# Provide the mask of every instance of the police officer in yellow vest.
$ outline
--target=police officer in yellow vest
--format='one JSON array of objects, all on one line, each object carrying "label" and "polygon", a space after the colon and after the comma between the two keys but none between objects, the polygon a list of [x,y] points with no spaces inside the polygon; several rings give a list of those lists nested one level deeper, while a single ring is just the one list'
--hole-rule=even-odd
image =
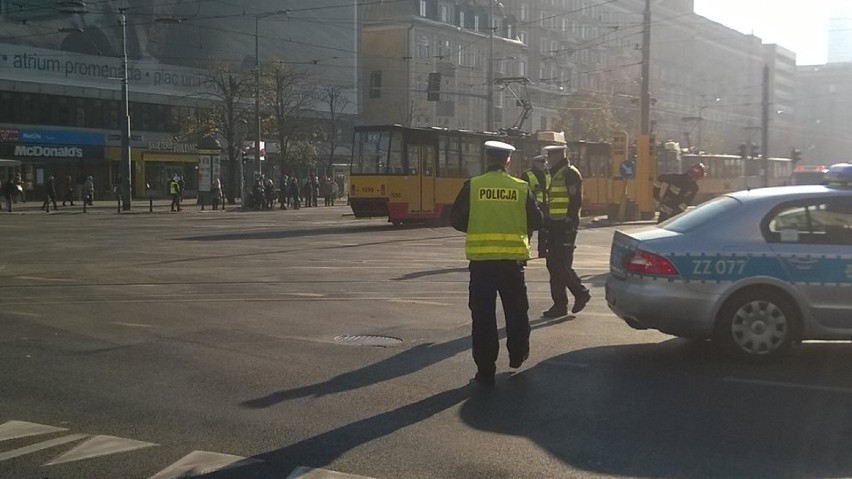
[{"label": "police officer in yellow vest", "polygon": [[176,175],[174,178],[169,180],[168,185],[170,194],[172,198],[171,209],[172,212],[181,211],[180,197],[181,195],[180,187],[178,182],[178,178]]},{"label": "police officer in yellow vest", "polygon": [[472,316],[472,353],[477,369],[475,380],[481,384],[490,385],[494,383],[499,346],[495,299],[499,293],[504,309],[510,368],[519,368],[528,357],[530,329],[528,313],[528,300],[524,272],[526,261],[530,258],[528,233],[540,228],[542,219],[534,197],[527,183],[508,174],[511,152],[516,149],[508,144],[497,141],[487,141],[484,145],[486,156],[486,172],[467,181],[453,204],[451,222],[454,228],[467,233],[465,252],[470,262],[469,306]]},{"label": "police officer in yellow vest", "polygon": [[[547,210],[548,197],[551,181],[551,176],[547,169],[547,158],[543,155],[537,155],[532,160],[532,167],[522,174],[521,178],[529,184],[532,191],[535,196],[538,207],[545,215]],[[545,258],[547,249],[547,238],[546,229],[543,228],[539,230],[537,250],[539,258]],[[532,238],[532,233],[529,237]]]},{"label": "police officer in yellow vest", "polygon": [[547,318],[557,318],[567,315],[568,299],[566,289],[570,290],[574,298],[572,313],[578,313],[585,307],[591,297],[589,290],[584,286],[573,268],[573,258],[579,223],[582,198],[582,175],[568,160],[566,146],[549,146],[544,148],[553,173],[549,195],[549,206],[545,221],[545,228],[548,232],[548,247],[546,264],[550,277],[550,284],[553,306],[541,314]]}]

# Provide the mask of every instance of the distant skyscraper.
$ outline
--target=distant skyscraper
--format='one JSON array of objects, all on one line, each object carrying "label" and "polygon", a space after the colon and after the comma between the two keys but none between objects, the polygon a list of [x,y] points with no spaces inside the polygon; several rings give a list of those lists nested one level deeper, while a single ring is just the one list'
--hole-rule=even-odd
[{"label": "distant skyscraper", "polygon": [[852,62],[852,13],[847,9],[843,9],[839,8],[840,3],[838,2],[833,10],[829,21],[828,44],[828,63]]}]

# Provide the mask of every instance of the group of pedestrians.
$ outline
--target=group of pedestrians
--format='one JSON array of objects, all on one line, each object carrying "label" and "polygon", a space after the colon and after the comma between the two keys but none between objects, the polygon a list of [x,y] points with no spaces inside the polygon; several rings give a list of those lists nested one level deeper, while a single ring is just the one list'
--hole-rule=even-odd
[{"label": "group of pedestrians", "polygon": [[[12,204],[17,201],[25,203],[24,186],[20,173],[6,179],[2,184],[2,195],[5,202],[5,211],[12,212]],[[40,209],[49,213],[51,205],[55,211],[59,208],[58,194],[55,176],[50,175],[47,179],[44,188],[44,200]],[[62,185],[61,194],[62,202],[61,206],[75,206],[75,197],[77,193],[71,175],[65,177]],[[85,205],[92,206],[94,197],[94,181],[92,176],[87,176],[85,182],[81,185],[80,194]]]},{"label": "group of pedestrians", "polygon": [[281,209],[298,209],[302,207],[319,207],[319,198],[323,198],[324,202],[324,206],[333,206],[337,197],[339,196],[339,186],[331,177],[319,177],[315,174],[311,174],[303,181],[297,177],[284,174],[281,179],[278,190]]}]

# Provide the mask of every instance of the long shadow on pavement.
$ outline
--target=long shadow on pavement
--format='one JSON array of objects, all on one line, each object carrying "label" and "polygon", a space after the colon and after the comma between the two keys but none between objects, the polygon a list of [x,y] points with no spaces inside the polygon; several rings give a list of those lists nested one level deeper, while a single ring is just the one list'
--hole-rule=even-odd
[{"label": "long shadow on pavement", "polygon": [[[741,477],[745,478],[814,477],[849,477],[852,472],[852,454],[848,453],[852,430],[852,410],[848,404],[852,386],[848,365],[852,357],[852,347],[835,351],[835,360],[828,361],[810,346],[778,364],[742,364],[721,358],[705,345],[677,339],[665,343],[601,347],[573,352],[550,359],[498,383],[495,394],[473,396],[462,406],[461,419],[475,429],[528,438],[569,466],[596,473],[635,477]],[[813,389],[794,386],[827,380],[844,383],[848,388]]]},{"label": "long shadow on pavement", "polygon": [[[391,357],[362,368],[336,376],[324,382],[293,389],[278,391],[262,397],[245,401],[242,405],[249,408],[267,408],[288,400],[311,396],[323,396],[361,388],[410,374],[430,366],[469,349],[471,340],[468,335],[443,343],[437,344],[429,343],[415,346]],[[531,321],[531,328],[536,329],[559,324],[573,318],[572,315],[556,319],[539,319]],[[505,334],[505,329],[500,329],[501,339]]]}]

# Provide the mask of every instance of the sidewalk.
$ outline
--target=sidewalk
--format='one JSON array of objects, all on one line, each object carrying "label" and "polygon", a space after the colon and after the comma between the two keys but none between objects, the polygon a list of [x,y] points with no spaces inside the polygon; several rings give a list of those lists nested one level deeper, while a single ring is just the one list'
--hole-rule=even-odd
[{"label": "sidewalk", "polygon": [[[172,214],[170,210],[171,199],[156,199],[149,203],[148,199],[134,199],[131,204],[131,211],[121,211],[120,214]],[[16,214],[46,214],[41,208],[43,200],[12,203],[12,213],[7,213],[5,200],[2,200],[2,215]],[[95,201],[93,206],[86,206],[86,214],[119,214],[117,201]],[[63,206],[59,200],[57,209],[50,205],[50,214],[60,214],[64,215],[73,214],[84,214],[82,201],[75,201],[74,206]],[[182,212],[173,214],[181,214],[202,212],[202,206],[196,203],[196,199],[189,199],[182,204]],[[225,211],[240,211],[240,204],[234,205],[225,205]],[[204,207],[204,212],[214,212],[211,205],[207,204]]]}]

